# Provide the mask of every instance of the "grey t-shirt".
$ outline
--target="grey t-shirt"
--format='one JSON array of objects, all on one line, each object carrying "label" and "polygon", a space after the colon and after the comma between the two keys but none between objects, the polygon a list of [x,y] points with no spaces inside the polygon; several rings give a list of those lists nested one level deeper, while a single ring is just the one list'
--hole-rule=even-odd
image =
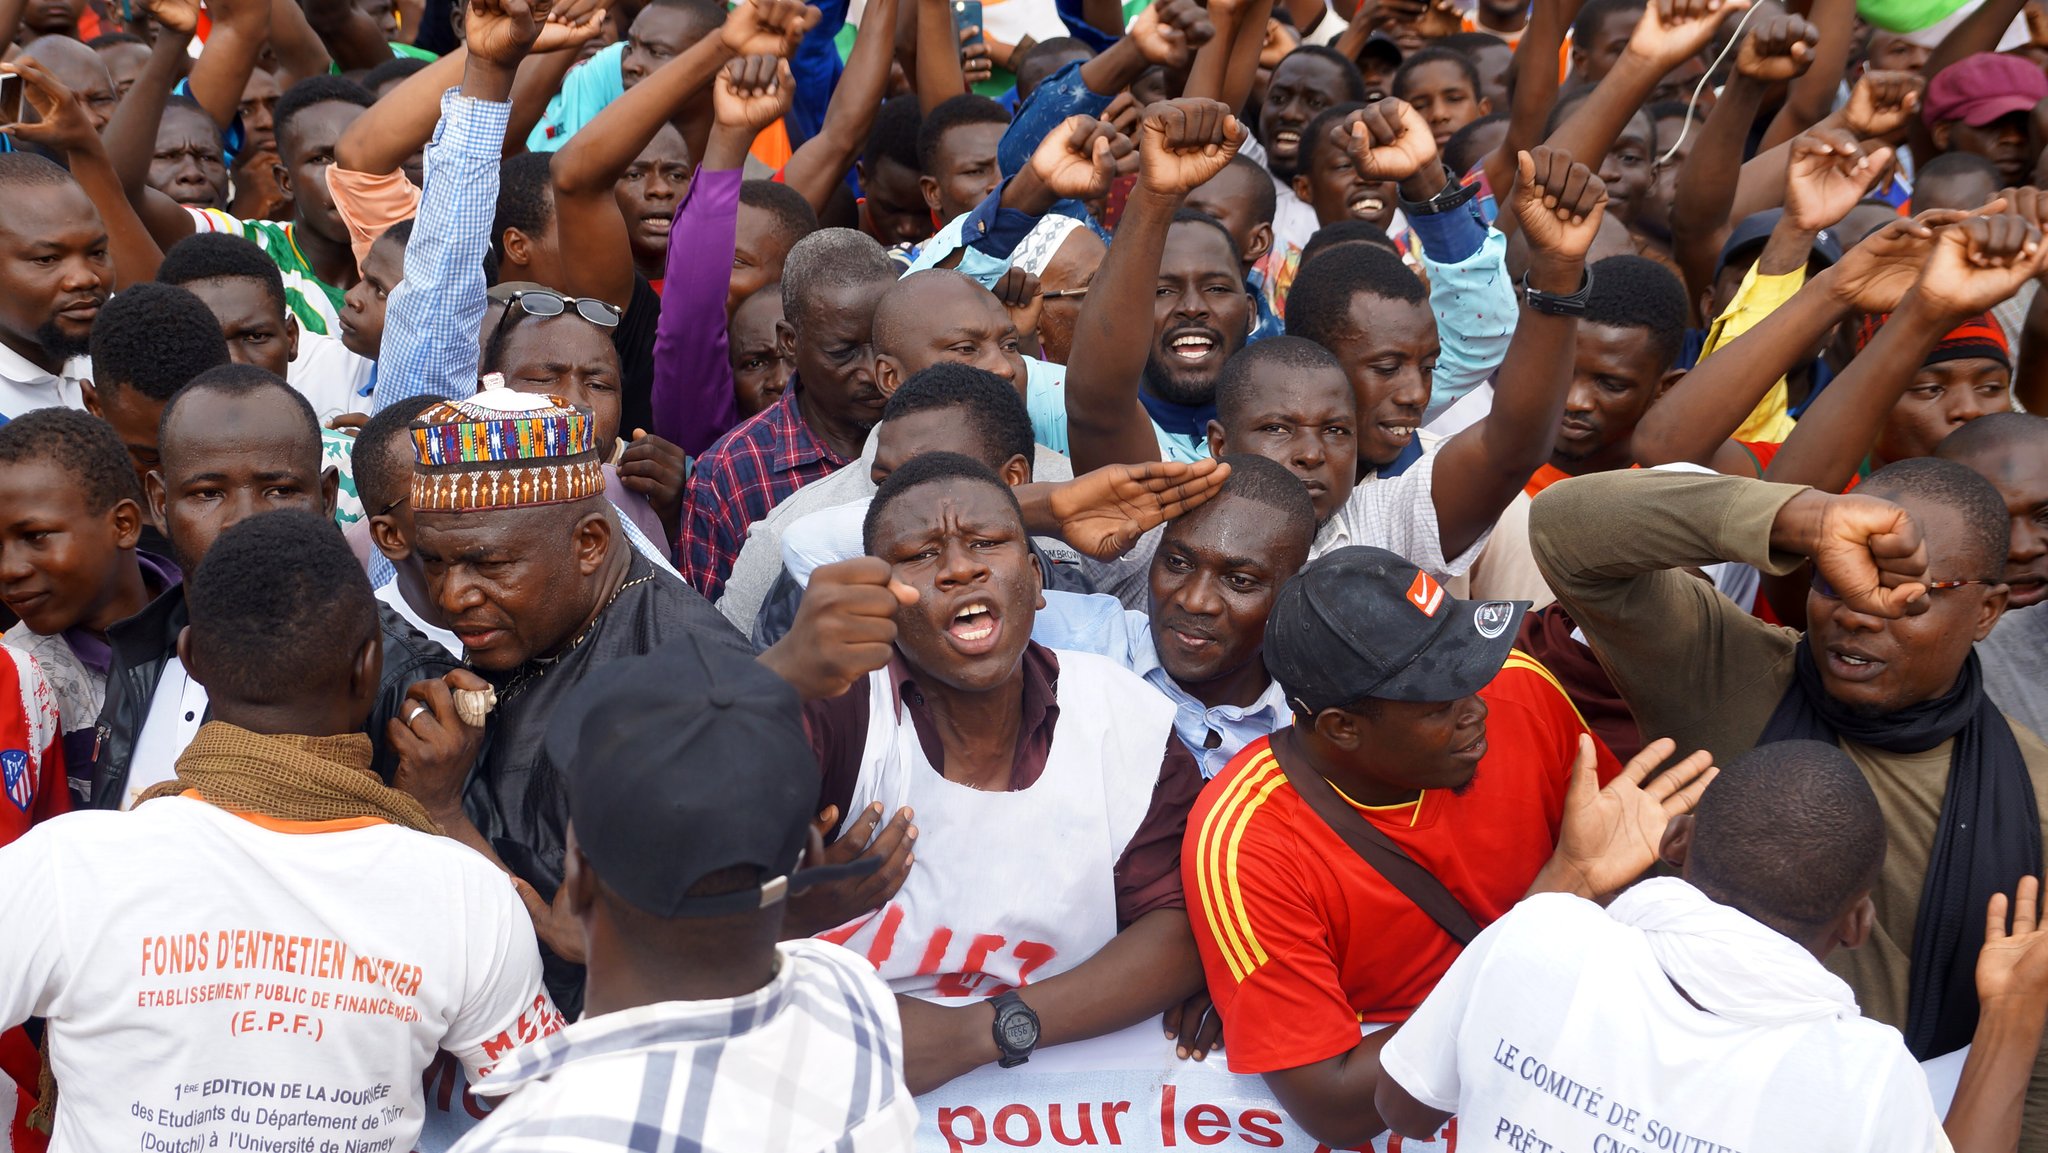
[{"label": "grey t-shirt", "polygon": [[1987,693],[2009,719],[2027,727],[2038,737],[2048,733],[2048,603],[2005,612],[1987,638],[1976,645],[1982,663]]}]

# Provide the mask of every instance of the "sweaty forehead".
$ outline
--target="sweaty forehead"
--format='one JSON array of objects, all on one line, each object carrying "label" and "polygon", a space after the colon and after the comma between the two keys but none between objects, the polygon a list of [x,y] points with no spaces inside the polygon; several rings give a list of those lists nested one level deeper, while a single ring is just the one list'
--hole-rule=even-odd
[{"label": "sweaty forehead", "polygon": [[291,117],[287,125],[280,126],[281,144],[290,151],[300,155],[330,151],[348,127],[366,110],[358,105],[344,101],[329,100],[303,108]]},{"label": "sweaty forehead", "polygon": [[1234,279],[1239,276],[1239,263],[1231,240],[1223,230],[1204,222],[1192,220],[1175,223],[1171,228],[1162,253],[1161,274],[1190,276],[1209,274],[1226,275]]},{"label": "sweaty forehead", "polygon": [[1290,551],[1305,550],[1306,542],[1289,541],[1288,518],[1270,506],[1241,497],[1224,495],[1185,515],[1168,522],[1162,545],[1198,555],[1211,554],[1246,560],[1259,569],[1286,560]]},{"label": "sweaty forehead", "polygon": [[899,492],[877,520],[875,530],[877,548],[885,547],[888,543],[925,536],[957,524],[983,530],[1008,529],[1021,534],[1024,527],[1015,507],[993,483],[949,476]]},{"label": "sweaty forehead", "polygon": [[59,184],[10,186],[3,189],[8,209],[0,212],[0,234],[19,240],[55,239],[59,233],[72,232],[84,227],[100,229],[101,219],[91,200],[76,183],[65,181]]},{"label": "sweaty forehead", "polygon": [[913,278],[899,282],[876,309],[872,330],[878,351],[894,354],[963,328],[986,329],[1000,307],[991,293],[963,276],[948,274]]},{"label": "sweaty forehead", "polygon": [[53,35],[40,38],[21,53],[25,57],[40,62],[65,86],[75,92],[112,91],[113,82],[104,60],[98,53],[70,37]]},{"label": "sweaty forehead", "polygon": [[571,310],[554,317],[515,316],[502,345],[496,368],[513,377],[521,365],[560,364],[582,369],[618,371],[619,357],[611,339],[611,331],[590,323]]},{"label": "sweaty forehead", "polygon": [[1246,390],[1231,416],[1232,423],[1264,416],[1283,416],[1296,420],[1353,419],[1356,414],[1355,394],[1342,372],[1331,368],[1303,370],[1275,361],[1255,363],[1250,371],[1250,388]]},{"label": "sweaty forehead", "polygon": [[940,161],[965,163],[997,155],[1002,135],[1008,130],[1006,124],[991,121],[960,124],[945,131],[939,138],[937,150]]},{"label": "sweaty forehead", "polygon": [[1334,102],[1344,97],[1343,73],[1335,63],[1317,54],[1297,51],[1284,58],[1274,71],[1270,86],[1276,88],[1285,85],[1293,87],[1321,89]]},{"label": "sweaty forehead", "polygon": [[648,44],[679,50],[699,40],[710,30],[710,26],[700,19],[690,9],[651,4],[642,9],[630,26],[630,37]]},{"label": "sweaty forehead", "polygon": [[643,165],[658,164],[689,164],[691,159],[687,144],[672,124],[665,123],[636,158],[636,163]]}]

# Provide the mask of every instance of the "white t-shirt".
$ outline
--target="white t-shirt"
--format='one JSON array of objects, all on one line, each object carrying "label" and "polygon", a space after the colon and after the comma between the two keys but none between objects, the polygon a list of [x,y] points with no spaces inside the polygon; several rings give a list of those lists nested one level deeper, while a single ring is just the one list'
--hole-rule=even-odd
[{"label": "white t-shirt", "polygon": [[195,799],[170,796],[125,813],[80,811],[43,823],[0,851],[0,1025],[45,1016],[59,1094],[52,1153],[188,1153],[233,1147],[230,1135],[261,1134],[284,1148],[411,1149],[423,1122],[422,1074],[440,1048],[455,1054],[475,1079],[520,1043],[559,1029],[561,1019],[541,985],[541,967],[531,923],[509,880],[479,855],[453,841],[376,821],[295,824],[243,817]]},{"label": "white t-shirt", "polygon": [[371,410],[371,397],[362,394],[362,388],[368,381],[375,362],[353,353],[336,337],[315,333],[301,327],[296,357],[288,365],[287,382],[310,402],[323,426],[337,416],[348,413],[365,413]]},{"label": "white t-shirt", "polygon": [[[1680,995],[1650,942],[1671,933],[1648,933],[1588,901],[1553,893],[1526,899],[1476,938],[1381,1054],[1383,1071],[1429,1108],[1458,1113],[1458,1146],[1469,1151],[1532,1149],[1537,1137],[1551,1149],[1603,1153],[1725,1149],[1751,1153],[1920,1153],[1948,1147],[1921,1071],[1896,1030],[1858,1015],[1849,990],[1797,945],[1730,908],[1713,905],[1682,881],[1665,877],[1636,886],[1683,887],[1710,918],[1723,950],[1712,963],[1681,980],[1703,1005],[1717,1003],[1707,989],[1754,988],[1757,1014],[1787,1018],[1768,1025],[1702,1011]],[[1815,994],[1839,997],[1835,1008],[1810,1009]]]}]

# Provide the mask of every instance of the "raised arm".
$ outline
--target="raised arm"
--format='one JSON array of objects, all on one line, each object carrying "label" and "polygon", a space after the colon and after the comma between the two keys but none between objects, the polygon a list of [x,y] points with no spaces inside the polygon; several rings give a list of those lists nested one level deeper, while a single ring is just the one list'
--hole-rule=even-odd
[{"label": "raised arm", "polygon": [[1932,51],[1921,69],[1921,76],[1932,78],[1945,68],[1973,54],[1996,51],[2004,33],[2023,12],[2026,0],[1984,0],[1957,24]]},{"label": "raised arm", "polygon": [[1751,0],[1651,0],[1616,65],[1545,141],[1552,149],[1564,151],[1597,171],[1612,145],[1663,77],[1687,58],[1697,55],[1712,39],[1725,18],[1749,7]]},{"label": "raised arm", "polygon": [[728,352],[726,303],[730,284],[742,167],[754,135],[788,110],[795,85],[788,62],[772,55],[732,60],[717,76],[713,94],[714,122],[698,172],[674,218],[666,260],[664,288],[654,350],[651,403],[655,433],[693,454],[701,453],[739,420]]},{"label": "raised arm", "polygon": [[1815,401],[1765,473],[1766,479],[1839,492],[1855,475],[1897,404],[1914,382],[1927,353],[1957,325],[2005,299],[2042,270],[2048,258],[2037,223],[2015,214],[1970,217],[1942,229],[1920,276],[1871,341]]},{"label": "raised arm", "polygon": [[[158,254],[195,230],[188,210],[147,185],[147,175],[164,109],[183,64],[191,33],[167,26],[160,31],[145,68],[108,123],[103,136],[113,173],[131,209],[127,214],[139,220],[149,232]],[[172,19],[196,27],[197,9],[182,3],[165,3],[162,10]]]},{"label": "raised arm", "polygon": [[921,114],[928,115],[945,100],[969,92],[960,55],[960,40],[952,19],[950,5],[944,0],[916,0],[916,58],[914,64],[915,87]]},{"label": "raised arm", "polygon": [[[1815,128],[1843,128],[1862,141],[1899,140],[1909,125],[1919,123],[1917,112],[1924,83],[1917,74],[1897,72],[1865,72],[1852,90],[1849,104],[1824,119]],[[1789,142],[1761,152],[1743,165],[1730,218],[1735,220],[1779,205],[1790,155]]]},{"label": "raised arm", "polygon": [[355,119],[339,138],[335,152],[335,167],[368,175],[381,175],[395,172],[430,141],[441,118],[441,97],[448,89],[462,83],[468,63],[467,49],[460,48],[413,74]]},{"label": "raised arm", "polygon": [[[1551,455],[1572,376],[1577,323],[1575,315],[1534,307],[1525,300],[1496,383],[1492,409],[1485,418],[1449,439],[1440,448],[1431,486],[1445,558],[1456,558],[1484,536],[1532,475]],[[1530,251],[1526,283],[1530,291],[1567,297],[1590,285],[1584,257],[1599,229],[1607,198],[1605,187],[1589,168],[1561,151],[1541,147],[1520,157],[1511,201]]]},{"label": "raised arm", "polygon": [[0,72],[12,72],[23,79],[23,105],[34,109],[39,122],[4,126],[10,136],[64,154],[74,177],[100,212],[107,234],[114,267],[116,291],[153,278],[162,254],[139,218],[134,213],[82,100],[58,81],[39,61],[23,57],[10,64],[0,64]]},{"label": "raised arm", "polygon": [[509,98],[518,66],[539,34],[553,0],[470,0],[467,10],[467,56],[460,90],[443,95],[441,121],[428,147],[427,172],[413,236],[406,249],[404,278],[389,297],[375,396],[378,409],[399,398],[433,394],[459,399],[475,393],[479,358],[478,336],[486,306],[487,290],[482,269],[497,198],[500,162],[510,110]]},{"label": "raised arm", "polygon": [[2001,892],[1991,897],[1987,910],[1987,928],[1974,973],[1980,1007],[1978,1021],[1943,1129],[1958,1153],[2002,1153],[2019,1147],[2023,1107],[2048,1014],[2048,931],[2041,922],[2041,884],[2036,877],[2021,878],[2012,900]]},{"label": "raised arm", "polygon": [[1811,57],[1813,66],[1794,78],[1782,106],[1764,134],[1760,147],[1768,148],[1789,140],[1821,122],[1833,109],[1840,79],[1844,74],[1855,37],[1856,0],[1814,0],[1806,16],[1818,33]]},{"label": "raised arm", "polygon": [[[1558,70],[1553,65],[1561,48],[1568,28],[1580,5],[1574,0],[1534,0],[1525,32],[1515,51],[1511,68],[1512,92],[1508,133],[1501,147],[1487,157],[1482,164],[1490,187],[1497,190],[1511,187],[1517,171],[1517,156],[1541,143],[1543,127],[1556,100],[1561,80]],[[1512,212],[1499,221],[1505,230],[1512,227]]]},{"label": "raised arm", "polygon": [[372,68],[392,58],[392,52],[375,19],[351,0],[304,0],[304,9],[308,21],[338,65],[345,70]]},{"label": "raised arm", "polygon": [[1246,138],[1247,132],[1220,102],[1187,97],[1147,108],[1140,125],[1140,168],[1117,231],[1077,318],[1065,392],[1070,453],[1077,473],[1112,464],[1160,460],[1160,450],[1152,422],[1137,393],[1151,345],[1152,309],[1167,232],[1187,193],[1221,171]]},{"label": "raised arm", "polygon": [[[1735,73],[1716,100],[1677,179],[1671,217],[1673,252],[1683,275],[1689,307],[1695,304],[1712,284],[1717,257],[1731,226],[1730,213],[1736,195],[1744,151],[1768,85],[1794,78],[1809,70],[1817,34],[1811,25],[1794,14],[1763,16],[1753,21],[1736,57]],[[1714,318],[1699,317],[1703,325]]]},{"label": "raised arm", "polygon": [[823,214],[863,146],[886,95],[893,56],[896,4],[881,1],[867,7],[858,36],[827,106],[819,131],[796,148],[782,173],[782,181],[802,194],[816,212]]},{"label": "raised arm", "polygon": [[[191,94],[224,129],[236,119],[243,94],[256,62],[272,33],[270,0],[227,0],[206,5],[212,24],[204,49],[192,67],[189,84]],[[163,20],[163,11],[151,8]],[[182,25],[183,17],[175,17]]]},{"label": "raised arm", "polygon": [[325,45],[310,24],[298,0],[270,0],[272,50],[277,62],[277,77],[280,88],[289,88],[291,84],[310,77],[329,74],[334,64]]},{"label": "raised arm", "polygon": [[[1647,467],[1674,462],[1706,463],[1726,474],[1757,476],[1761,470],[1747,450],[1729,439],[1777,381],[1798,366],[1825,333],[1858,313],[1887,313],[1897,306],[1930,254],[1938,226],[1961,218],[1961,213],[1933,212],[1888,224],[1852,248],[1841,261],[1798,289],[1788,300],[1703,359],[1648,410],[1634,433],[1633,445],[1637,462]],[[1790,212],[1769,239],[1751,279],[1802,272],[1810,256],[1811,238]]]}]

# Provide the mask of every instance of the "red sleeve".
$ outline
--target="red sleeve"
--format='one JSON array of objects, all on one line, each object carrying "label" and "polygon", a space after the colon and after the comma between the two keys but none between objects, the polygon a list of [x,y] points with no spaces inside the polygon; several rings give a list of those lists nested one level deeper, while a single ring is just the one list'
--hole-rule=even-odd
[{"label": "red sleeve", "polygon": [[1224,1050],[1233,1073],[1263,1073],[1315,1063],[1348,1051],[1360,1041],[1358,1018],[1345,992],[1328,924],[1300,864],[1304,850],[1267,807],[1291,798],[1291,791],[1261,787],[1272,782],[1254,766],[1253,771],[1219,776],[1189,831],[1183,869],[1190,915],[1209,990],[1224,1023]]},{"label": "red sleeve", "polygon": [[1194,759],[1176,736],[1169,735],[1160,774],[1147,812],[1114,869],[1119,927],[1126,927],[1145,914],[1161,908],[1185,908],[1186,902],[1182,889],[1180,856],[1188,815],[1205,782]]}]

